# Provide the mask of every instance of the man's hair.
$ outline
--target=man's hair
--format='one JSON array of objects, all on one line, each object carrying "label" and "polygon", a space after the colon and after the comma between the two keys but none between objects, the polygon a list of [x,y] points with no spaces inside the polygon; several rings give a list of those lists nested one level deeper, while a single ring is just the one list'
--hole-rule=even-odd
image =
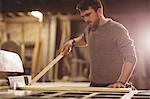
[{"label": "man's hair", "polygon": [[98,8],[102,8],[102,4],[100,0],[80,0],[76,7],[77,10],[86,10],[90,7],[92,7],[96,12]]}]

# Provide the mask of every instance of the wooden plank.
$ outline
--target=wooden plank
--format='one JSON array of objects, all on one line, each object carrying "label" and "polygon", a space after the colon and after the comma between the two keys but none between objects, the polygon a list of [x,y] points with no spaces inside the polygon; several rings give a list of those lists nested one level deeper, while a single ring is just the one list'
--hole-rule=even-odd
[{"label": "wooden plank", "polygon": [[35,46],[33,50],[32,62],[31,71],[32,69],[32,74],[31,74],[33,78],[35,75],[36,75],[38,66],[39,56],[41,44],[41,40],[40,35],[38,32],[38,36],[35,42]]},{"label": "wooden plank", "polygon": [[74,91],[89,92],[130,92],[131,90],[131,88],[114,88],[100,87],[80,87],[76,86],[70,87],[72,86],[66,86],[52,87],[46,87],[38,86],[34,86],[30,85],[32,86],[19,87],[24,90],[29,90],[44,91]]},{"label": "wooden plank", "polygon": [[64,56],[63,53],[60,53],[57,57],[46,66],[38,75],[33,78],[30,84],[32,84],[39,80],[47,71],[51,68]]},{"label": "wooden plank", "polygon": [[10,87],[11,86],[0,86],[0,90],[8,90]]},{"label": "wooden plank", "polygon": [[56,92],[58,93],[50,94],[46,95],[39,98],[49,98],[57,96],[62,95],[68,92]]},{"label": "wooden plank", "polygon": [[61,86],[65,87],[69,87],[71,86],[78,87],[89,87],[90,83],[88,82],[39,82],[32,84],[32,87],[63,87]]},{"label": "wooden plank", "polygon": [[91,98],[91,97],[96,95],[100,93],[92,93],[89,95],[87,95],[80,99],[84,99]]},{"label": "wooden plank", "polygon": [[134,94],[138,93],[138,91],[136,90],[132,90],[128,93],[127,93],[122,97],[120,98],[123,99],[131,99],[132,98]]},{"label": "wooden plank", "polygon": [[[56,41],[57,31],[57,17],[55,16],[50,16],[52,17],[48,17],[50,18],[49,23],[50,21],[49,26],[49,31],[47,44],[48,46],[47,45],[48,50],[47,55],[47,62],[45,63],[49,63],[48,62],[53,60],[55,58],[56,52],[55,54],[56,48],[55,50],[56,45]],[[45,80],[49,81],[53,81],[54,80],[53,76],[54,78],[54,74],[53,71],[54,73],[54,68],[51,68],[48,72],[45,77]]]},{"label": "wooden plank", "polygon": [[44,82],[46,83],[42,82],[41,83],[39,82],[32,85],[30,85],[23,87],[19,87],[22,89],[32,90],[45,91],[78,91],[83,92],[81,91],[86,92],[130,92],[131,90],[131,88],[115,88],[99,87],[89,87],[89,84],[91,83],[87,82]]}]

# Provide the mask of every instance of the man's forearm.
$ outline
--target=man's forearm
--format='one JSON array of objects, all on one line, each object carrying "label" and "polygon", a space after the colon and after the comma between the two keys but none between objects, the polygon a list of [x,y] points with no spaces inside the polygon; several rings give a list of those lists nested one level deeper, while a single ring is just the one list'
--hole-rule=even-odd
[{"label": "man's forearm", "polygon": [[129,81],[127,80],[129,80],[131,75],[132,75],[134,68],[134,64],[133,64],[129,62],[128,63],[124,63],[122,67],[122,70],[118,80],[116,81],[118,82],[120,82],[125,83]]},{"label": "man's forearm", "polygon": [[78,37],[73,39],[74,41],[74,45],[78,47],[82,47],[87,46],[87,44],[84,37],[84,34],[82,34]]}]

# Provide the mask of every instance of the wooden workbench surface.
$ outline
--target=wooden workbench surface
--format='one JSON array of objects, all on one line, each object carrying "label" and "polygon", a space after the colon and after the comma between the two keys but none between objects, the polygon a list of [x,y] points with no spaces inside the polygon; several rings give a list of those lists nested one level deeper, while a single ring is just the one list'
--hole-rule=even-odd
[{"label": "wooden workbench surface", "polygon": [[89,83],[73,82],[54,82],[56,83],[51,82],[49,83],[37,83],[30,86],[22,87],[23,90],[12,90],[0,91],[0,98],[5,99],[25,99],[45,99],[63,99],[67,98],[79,99],[79,98],[83,99],[92,98],[92,99],[94,98],[98,99],[97,98],[101,99],[102,98],[113,99],[111,98],[120,99],[131,99],[131,97],[137,99],[150,99],[150,91],[148,90],[140,90],[142,91],[137,90],[133,90],[126,88],[113,88],[95,87],[89,87]]}]

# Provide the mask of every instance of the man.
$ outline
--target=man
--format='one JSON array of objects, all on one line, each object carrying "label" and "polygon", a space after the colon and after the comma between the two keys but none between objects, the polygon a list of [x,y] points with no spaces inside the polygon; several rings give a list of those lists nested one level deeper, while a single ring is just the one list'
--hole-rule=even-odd
[{"label": "man", "polygon": [[105,18],[103,12],[103,7],[101,1],[97,0],[81,0],[77,6],[77,10],[79,11],[82,18],[88,25],[83,34],[82,34],[78,37],[73,39],[66,42],[62,48],[61,52],[65,54],[70,52],[71,51],[73,46],[79,47],[80,46],[88,46],[90,51],[91,60],[90,71],[90,75],[89,77],[91,82],[90,86],[95,87],[107,87],[118,88],[122,88],[126,87],[125,83],[129,81],[130,77],[131,76],[135,66],[136,61],[136,57],[134,47],[130,38],[127,30],[124,26],[119,23],[114,21],[111,19]]}]

